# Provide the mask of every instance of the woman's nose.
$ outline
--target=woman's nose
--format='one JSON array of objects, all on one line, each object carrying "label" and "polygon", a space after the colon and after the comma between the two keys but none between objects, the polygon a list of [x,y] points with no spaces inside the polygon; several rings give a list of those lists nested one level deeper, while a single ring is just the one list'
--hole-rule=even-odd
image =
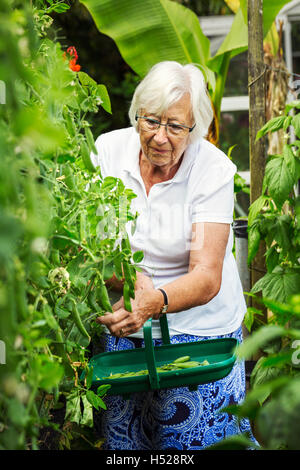
[{"label": "woman's nose", "polygon": [[157,143],[162,144],[168,141],[168,137],[166,129],[166,126],[162,126],[162,124],[156,132],[153,138]]}]

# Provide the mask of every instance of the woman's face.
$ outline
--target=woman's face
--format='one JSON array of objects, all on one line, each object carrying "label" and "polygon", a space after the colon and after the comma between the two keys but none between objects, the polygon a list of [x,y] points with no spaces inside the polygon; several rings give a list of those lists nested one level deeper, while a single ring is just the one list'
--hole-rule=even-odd
[{"label": "woman's face", "polygon": [[[178,163],[188,145],[189,137],[189,132],[182,136],[167,135],[166,126],[160,126],[158,130],[152,131],[144,130],[139,120],[138,128],[139,132],[142,151],[147,160],[153,165],[167,168],[171,168]],[[151,114],[145,110],[141,110],[140,115],[155,119],[163,123],[182,124],[189,127],[193,126],[190,95],[186,94],[178,101],[169,107],[167,111],[160,116]]]}]

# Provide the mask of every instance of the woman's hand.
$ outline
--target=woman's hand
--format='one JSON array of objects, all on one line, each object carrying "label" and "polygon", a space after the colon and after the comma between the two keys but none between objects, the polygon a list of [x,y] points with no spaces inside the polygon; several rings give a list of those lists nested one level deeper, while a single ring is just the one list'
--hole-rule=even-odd
[{"label": "woman's hand", "polygon": [[136,333],[144,324],[147,320],[159,312],[163,304],[163,298],[161,292],[153,288],[141,288],[135,291],[135,299],[131,300],[132,312],[127,311],[122,304],[122,299],[113,305],[114,313],[108,313],[96,319],[96,322],[106,326],[112,335],[121,337]]},{"label": "woman's hand", "polygon": [[[143,289],[155,289],[154,286],[152,279],[144,274],[137,271],[136,273],[137,279],[136,277],[135,288],[135,295],[138,290]],[[124,308],[124,302],[123,295],[112,307],[113,311],[115,311],[122,307]]]},{"label": "woman's hand", "polygon": [[144,274],[138,271],[136,271],[136,276],[137,276],[135,284],[135,291],[139,290],[140,289],[154,289],[154,285],[152,279]]}]

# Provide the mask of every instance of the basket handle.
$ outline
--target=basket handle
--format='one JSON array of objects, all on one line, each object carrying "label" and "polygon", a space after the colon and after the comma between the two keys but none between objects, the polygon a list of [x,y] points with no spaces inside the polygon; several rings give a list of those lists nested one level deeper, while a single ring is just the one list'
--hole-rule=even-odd
[{"label": "basket handle", "polygon": [[166,315],[162,315],[159,320],[162,334],[163,344],[170,344],[170,338],[168,324],[167,316]]},{"label": "basket handle", "polygon": [[151,389],[159,389],[159,377],[156,368],[155,356],[154,351],[152,337],[152,318],[149,318],[144,325],[143,329],[145,346],[145,353],[147,366],[148,368],[150,384]]},{"label": "basket handle", "polygon": [[[152,338],[152,320],[151,318],[144,324],[143,331],[144,335],[145,349],[146,361],[148,369],[151,389],[156,389],[160,388],[159,383],[159,377],[156,368],[155,356]],[[167,317],[168,316],[164,315],[160,317],[160,325],[162,334],[163,344],[170,344],[170,339],[168,325]]]}]

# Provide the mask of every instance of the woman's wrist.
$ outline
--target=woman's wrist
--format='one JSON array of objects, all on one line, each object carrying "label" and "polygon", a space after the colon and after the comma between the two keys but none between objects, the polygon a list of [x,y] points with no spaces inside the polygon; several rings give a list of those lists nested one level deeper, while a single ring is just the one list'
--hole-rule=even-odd
[{"label": "woman's wrist", "polygon": [[160,290],[156,289],[154,289],[153,308],[154,312],[153,310],[152,318],[156,320],[159,319],[161,310],[164,305],[164,298],[163,294]]}]

